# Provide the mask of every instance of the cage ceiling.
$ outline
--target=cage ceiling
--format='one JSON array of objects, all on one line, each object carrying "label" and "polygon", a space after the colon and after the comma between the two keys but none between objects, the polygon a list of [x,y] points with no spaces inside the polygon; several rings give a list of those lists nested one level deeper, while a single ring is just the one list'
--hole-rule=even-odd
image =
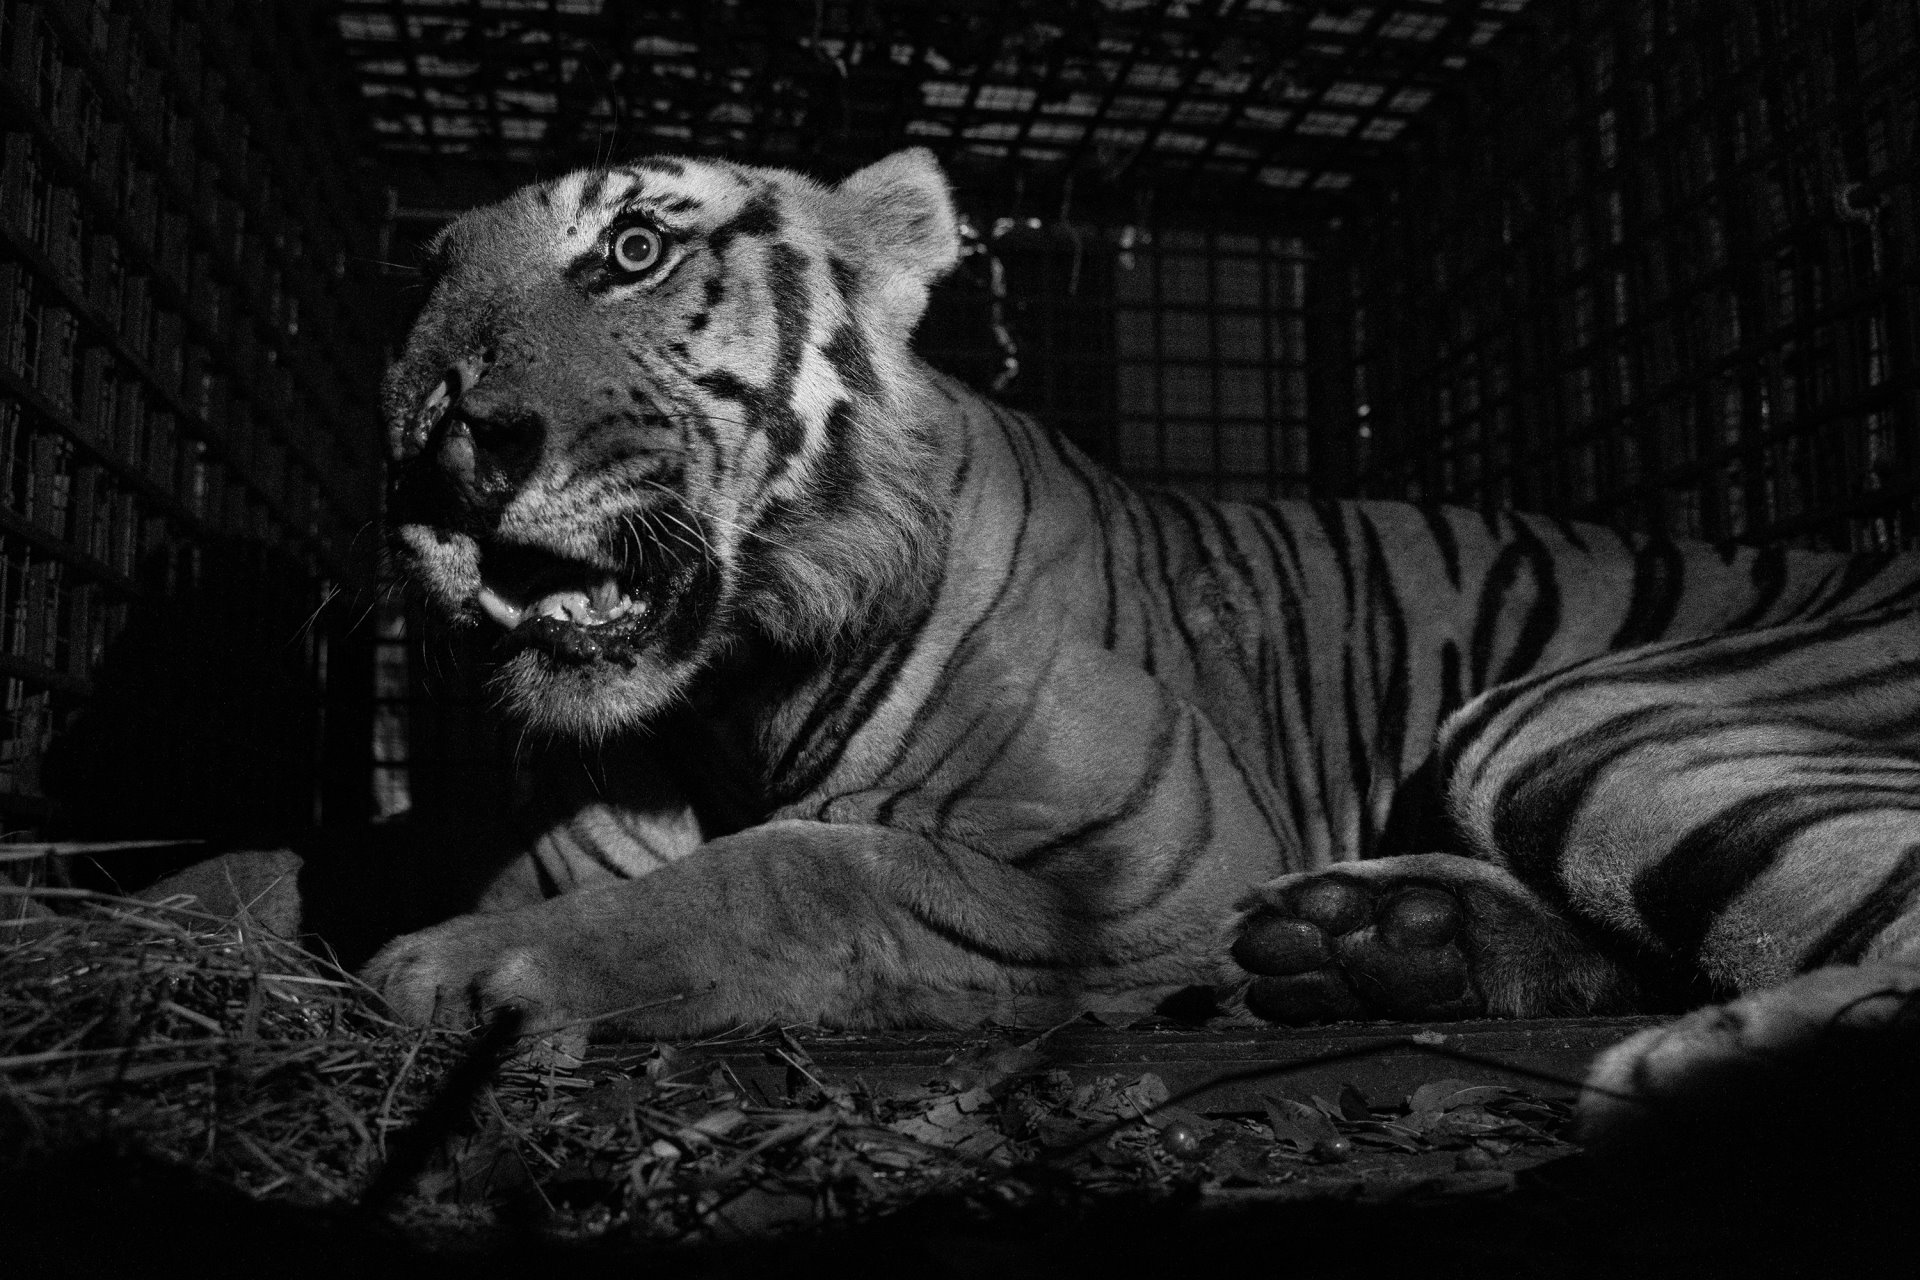
[{"label": "cage ceiling", "polygon": [[595,0],[337,0],[337,23],[358,80],[374,149],[393,165],[407,200],[473,198],[560,166],[658,150],[710,153],[836,172],[909,141],[931,146],[955,172],[986,182],[1075,181],[1087,195],[1153,191],[1198,200],[1309,196],[1347,190],[1390,154],[1412,119],[1471,74],[1528,0],[1408,0],[1388,5],[1306,4],[1275,0],[908,0],[700,0],[664,4]]}]

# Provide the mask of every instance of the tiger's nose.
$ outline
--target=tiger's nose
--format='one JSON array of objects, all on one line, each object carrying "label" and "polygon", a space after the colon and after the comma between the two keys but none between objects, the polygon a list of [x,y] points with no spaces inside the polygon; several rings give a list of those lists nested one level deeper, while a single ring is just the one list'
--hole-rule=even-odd
[{"label": "tiger's nose", "polygon": [[545,433],[542,416],[530,406],[500,397],[470,393],[452,407],[449,424],[440,441],[437,461],[454,479],[471,484],[484,470],[498,480],[500,475],[513,476],[526,472],[539,452]]},{"label": "tiger's nose", "polygon": [[454,362],[428,390],[411,416],[393,425],[389,439],[390,453],[394,461],[402,463],[410,461],[424,453],[452,407],[479,383],[496,359],[495,352],[490,348]]}]

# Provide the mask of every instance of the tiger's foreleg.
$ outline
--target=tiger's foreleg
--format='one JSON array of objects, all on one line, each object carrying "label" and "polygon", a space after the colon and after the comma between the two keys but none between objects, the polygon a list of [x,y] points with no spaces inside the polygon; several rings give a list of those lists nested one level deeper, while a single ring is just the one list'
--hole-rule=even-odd
[{"label": "tiger's foreleg", "polygon": [[[515,910],[463,916],[393,942],[370,963],[366,976],[407,1020],[464,1023],[516,1009],[530,1032],[586,1023],[639,1035],[678,1035],[778,1021],[850,1026],[973,1024],[986,1017],[1043,1018],[1058,1000],[1073,1000],[1093,972],[1114,992],[1178,986],[1213,974],[1184,973],[1163,949],[1136,960],[1113,952],[1073,894],[979,852],[880,827],[781,820],[710,842],[692,856],[629,882],[602,883]],[[1195,928],[1218,929],[1196,908]]]}]

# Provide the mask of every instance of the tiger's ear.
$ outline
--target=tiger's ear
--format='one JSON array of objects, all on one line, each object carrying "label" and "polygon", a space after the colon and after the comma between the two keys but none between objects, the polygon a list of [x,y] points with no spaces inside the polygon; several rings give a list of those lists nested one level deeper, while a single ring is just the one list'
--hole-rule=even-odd
[{"label": "tiger's ear", "polygon": [[947,181],[932,153],[923,147],[901,150],[850,175],[837,190],[848,203],[869,247],[863,282],[873,292],[885,317],[903,333],[912,329],[924,311],[930,286],[952,269],[959,257],[958,223]]}]

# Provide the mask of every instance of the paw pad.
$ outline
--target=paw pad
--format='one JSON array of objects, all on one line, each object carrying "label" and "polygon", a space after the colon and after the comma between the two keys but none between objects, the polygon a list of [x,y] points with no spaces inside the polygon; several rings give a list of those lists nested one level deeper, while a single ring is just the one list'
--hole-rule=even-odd
[{"label": "paw pad", "polygon": [[1441,887],[1422,883],[1370,884],[1354,876],[1336,873],[1311,877],[1289,887],[1249,915],[1232,947],[1233,960],[1254,976],[1245,993],[1249,1010],[1273,1022],[1304,1023],[1382,1016],[1408,1018],[1472,1016],[1482,1010],[1460,941],[1467,922],[1459,899]]}]

